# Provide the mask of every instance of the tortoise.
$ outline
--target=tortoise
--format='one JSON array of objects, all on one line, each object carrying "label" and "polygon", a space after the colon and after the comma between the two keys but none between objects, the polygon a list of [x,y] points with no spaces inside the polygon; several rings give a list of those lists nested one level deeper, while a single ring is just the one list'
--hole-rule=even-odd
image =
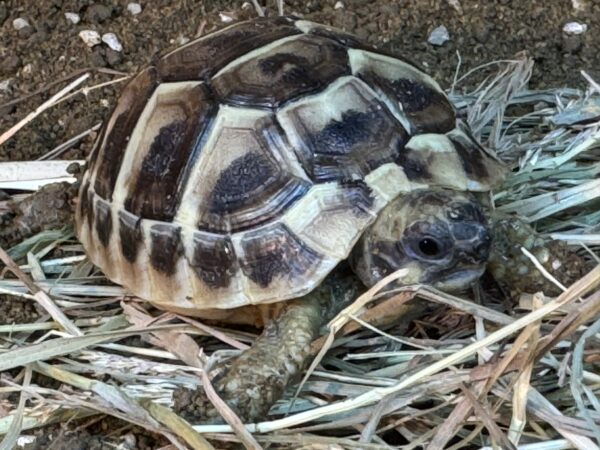
[{"label": "tortoise", "polygon": [[[448,292],[464,291],[483,274],[492,246],[488,193],[505,178],[508,169],[492,152],[479,144],[436,81],[407,59],[379,50],[342,31],[290,16],[243,21],[195,40],[155,60],[128,83],[94,145],[81,180],[75,214],[76,232],[90,260],[109,277],[133,294],[165,310],[236,323],[267,325],[263,334],[222,376],[216,389],[247,421],[262,417],[309,357],[309,345],[323,323],[358,291],[356,277],[368,288],[398,269],[406,269],[401,284],[424,283]],[[58,211],[68,198],[60,186],[47,186],[15,209],[15,225],[2,230],[0,240],[18,237],[58,224],[63,218]],[[513,258],[520,256],[521,240],[544,252],[543,243],[529,239],[533,231],[524,225],[512,234],[513,220],[504,220],[499,233],[520,243],[501,246]],[[523,283],[532,284],[518,263],[511,269],[500,254],[493,265],[505,277],[516,274]],[[180,410],[197,400],[179,395]],[[53,214],[42,213],[48,205],[54,205]],[[355,275],[347,282],[346,265]]]},{"label": "tortoise", "polygon": [[464,288],[481,275],[490,250],[490,232],[481,206],[470,193],[486,192],[505,176],[502,163],[474,139],[437,83],[409,61],[386,54],[341,31],[294,17],[285,16],[243,21],[193,41],[154,61],[127,84],[98,139],[82,180],[76,216],[76,231],[91,261],[111,279],[160,308],[200,316],[247,320],[238,308],[301,297],[315,289],[340,262],[346,259],[367,287],[400,267],[411,267],[410,282],[425,282],[449,291]]},{"label": "tortoise", "polygon": [[[401,267],[408,271],[401,283],[426,283],[449,292],[465,289],[482,275],[492,246],[489,225],[480,198],[504,178],[507,169],[495,155],[477,142],[436,81],[408,61],[377,49],[344,32],[295,17],[283,16],[240,22],[191,42],[153,61],[128,83],[98,138],[82,177],[75,217],[77,234],[90,260],[112,280],[161,309],[229,322],[265,325],[286,300],[299,299],[302,303],[273,329],[265,329],[266,344],[259,342],[238,361],[217,387],[246,420],[263,416],[288,381],[274,382],[271,373],[298,372],[307,355],[305,350],[327,314],[315,314],[324,303],[306,299],[329,281],[337,269],[346,262],[367,288]],[[198,402],[179,395],[179,406]],[[261,386],[261,394],[247,392]]]}]

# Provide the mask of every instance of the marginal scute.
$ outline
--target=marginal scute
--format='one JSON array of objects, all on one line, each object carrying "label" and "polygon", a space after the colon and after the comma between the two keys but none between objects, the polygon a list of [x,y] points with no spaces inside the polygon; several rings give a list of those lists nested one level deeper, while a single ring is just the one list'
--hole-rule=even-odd
[{"label": "marginal scute", "polygon": [[283,224],[277,224],[268,227],[264,227],[245,233],[240,241],[243,257],[240,262],[243,273],[256,285],[262,289],[269,288],[275,280],[280,278],[289,283],[295,284],[297,279],[303,278],[306,273],[312,273],[322,260],[322,256],[310,248],[300,239],[296,236]]},{"label": "marginal scute", "polygon": [[348,255],[352,247],[362,232],[375,218],[375,206],[369,190],[360,187],[344,186],[338,183],[330,182],[314,186],[282,219],[286,225],[300,240],[329,258],[343,259]]},{"label": "marginal scute", "polygon": [[110,240],[113,228],[111,204],[99,198],[96,199],[95,214],[95,228],[100,242],[104,247],[108,247]]},{"label": "marginal scute", "polygon": [[275,123],[272,115],[261,111],[223,107],[217,116],[214,127],[192,171],[175,221],[200,230],[221,233],[235,232],[275,220],[311,187],[302,169]]},{"label": "marginal scute", "polygon": [[155,67],[149,67],[138,74],[123,90],[112,113],[101,134],[102,140],[94,164],[94,190],[99,196],[108,201],[112,200],[113,190],[121,167],[128,141],[139,118],[153,92],[158,84],[157,74]]},{"label": "marginal scute", "polygon": [[300,33],[294,26],[292,19],[283,18],[260,18],[250,22],[242,22],[188,43],[163,57],[157,64],[161,79],[168,82],[179,81],[205,80],[212,76],[225,65],[253,50],[280,39]]},{"label": "marginal scute", "polygon": [[357,78],[349,76],[337,80],[324,92],[295,102],[284,108],[278,114],[278,118],[306,171],[314,182],[323,182],[348,178],[364,177],[370,172],[381,165],[393,161],[402,150],[408,139],[408,133],[369,87]]},{"label": "marginal scute", "polygon": [[400,122],[404,124],[408,123],[408,128],[411,134],[426,133],[444,133],[454,129],[456,120],[454,108],[440,87],[433,79],[410,64],[399,59],[361,50],[351,49],[349,54],[352,73],[377,90]]},{"label": "marginal scute", "polygon": [[499,184],[505,178],[507,170],[504,164],[493,154],[484,148],[471,134],[463,123],[460,121],[458,127],[447,134],[447,136],[452,143],[458,156],[461,165],[469,181],[467,188],[474,191],[484,191]]},{"label": "marginal scute", "polygon": [[181,228],[170,224],[156,223],[150,227],[150,261],[153,267],[156,271],[169,276],[174,274],[177,268],[177,264],[179,259],[183,253],[183,249],[181,239]]},{"label": "marginal scute", "polygon": [[268,108],[276,108],[301,96],[320,91],[337,78],[349,73],[347,50],[336,42],[315,36],[300,35],[278,41],[256,50],[233,62],[214,76],[212,85],[219,98],[224,102],[233,105]]},{"label": "marginal scute", "polygon": [[457,129],[445,135],[437,134],[423,134],[412,137],[407,144],[405,150],[396,162],[403,167],[406,174],[411,181],[425,183],[458,190],[479,191],[487,191],[497,181],[504,177],[505,170],[502,164],[492,155],[484,150],[475,139]]},{"label": "marginal scute", "polygon": [[141,228],[141,219],[138,217],[124,210],[118,212],[119,224],[119,235],[122,255],[130,263],[135,263],[143,240],[143,236]]},{"label": "marginal scute", "polygon": [[213,235],[208,233],[196,232],[193,236],[193,255],[190,264],[194,272],[200,279],[203,283],[212,289],[227,288],[239,269],[236,255],[230,237],[221,235]]},{"label": "marginal scute", "polygon": [[210,92],[204,84],[194,82],[162,83],[153,94],[132,133],[115,192],[115,201],[122,200],[126,210],[137,216],[152,220],[171,221],[174,216],[186,177],[187,168],[191,166],[201,149],[202,139],[205,133],[210,127],[217,108],[212,100]]}]

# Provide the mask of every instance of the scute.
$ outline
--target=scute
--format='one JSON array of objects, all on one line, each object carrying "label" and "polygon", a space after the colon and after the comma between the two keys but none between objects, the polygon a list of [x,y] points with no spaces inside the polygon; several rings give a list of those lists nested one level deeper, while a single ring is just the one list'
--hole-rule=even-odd
[{"label": "scute", "polygon": [[202,315],[208,310],[225,309],[297,298],[313,290],[351,250],[366,228],[375,221],[381,210],[398,196],[431,186],[443,186],[458,190],[485,191],[504,177],[505,169],[498,159],[479,144],[456,117],[454,109],[437,83],[408,61],[386,55],[347,33],[294,18],[265,18],[237,24],[194,41],[164,56],[129,82],[91,152],[88,170],[83,177],[76,214],[77,233],[90,259],[112,280],[161,308]]},{"label": "scute", "polygon": [[140,117],[127,145],[132,151],[128,151],[121,168],[121,175],[117,182],[115,193],[115,202],[122,201],[126,210],[139,217],[164,221],[172,221],[188,172],[186,168],[192,166],[202,145],[205,132],[209,129],[216,111],[216,107],[206,86],[195,82],[161,84],[157,88]]},{"label": "scute", "polygon": [[432,78],[418,70],[410,64],[395,58],[367,51],[351,49],[349,53],[353,74],[361,78],[368,84],[379,91],[382,96],[387,99],[387,104],[397,117],[412,134],[427,133],[445,133],[455,128],[455,113],[453,107],[439,86]]},{"label": "scute", "polygon": [[228,65],[213,78],[212,85],[219,98],[225,103],[243,106],[274,108],[299,97],[321,90],[337,78],[349,73],[348,59],[346,49],[336,42],[318,37],[304,35],[284,39],[254,51]]},{"label": "scute", "polygon": [[156,70],[152,67],[144,70],[136,76],[127,85],[120,96],[114,109],[100,136],[98,151],[92,160],[90,170],[94,170],[95,174],[94,187],[95,192],[105,200],[112,201],[112,194],[130,136],[141,114],[158,83]]},{"label": "scute", "polygon": [[237,232],[275,220],[292,204],[306,192],[310,185],[288,144],[274,121],[274,116],[263,111],[222,107],[218,114],[212,131],[192,171],[181,201],[176,221],[201,230],[219,233]]},{"label": "scute", "polygon": [[278,118],[301,162],[311,179],[316,182],[362,178],[379,166],[395,159],[408,140],[408,134],[383,103],[370,88],[357,78],[349,76],[340,78],[325,91],[298,101],[279,111]]},{"label": "scute", "polygon": [[195,81],[208,79],[228,63],[244,55],[250,51],[263,46],[279,39],[301,33],[298,29],[294,27],[292,19],[283,18],[260,18],[253,21],[235,24],[220,31],[192,41],[161,58],[157,64],[161,79],[168,82],[179,81]]}]

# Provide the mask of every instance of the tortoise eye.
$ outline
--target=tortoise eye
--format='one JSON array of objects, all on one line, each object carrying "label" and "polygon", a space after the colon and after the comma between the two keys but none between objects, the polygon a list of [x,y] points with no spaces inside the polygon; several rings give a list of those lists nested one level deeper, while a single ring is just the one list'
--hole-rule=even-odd
[{"label": "tortoise eye", "polygon": [[447,225],[439,221],[434,221],[430,222],[424,221],[417,221],[410,225],[405,231],[399,243],[405,253],[417,259],[431,261],[445,259],[452,246],[452,238],[448,229]]},{"label": "tortoise eye", "polygon": [[418,244],[418,247],[423,256],[428,257],[432,257],[434,258],[440,255],[441,247],[438,241],[434,238],[430,237],[427,237],[420,240]]}]

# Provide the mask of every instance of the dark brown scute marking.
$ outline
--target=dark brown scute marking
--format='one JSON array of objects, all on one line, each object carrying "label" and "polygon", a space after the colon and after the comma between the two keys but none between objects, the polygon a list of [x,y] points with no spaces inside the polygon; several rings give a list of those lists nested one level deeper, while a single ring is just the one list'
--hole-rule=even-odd
[{"label": "dark brown scute marking", "polygon": [[406,115],[415,130],[411,130],[414,134],[427,133],[445,133],[455,128],[456,123],[455,110],[447,98],[433,87],[420,82],[404,78],[393,80],[385,78],[371,71],[367,71],[359,74],[360,78],[370,85],[376,87],[385,95],[391,99],[400,103],[403,111]]},{"label": "dark brown scute marking", "polygon": [[94,206],[93,208],[95,195],[94,192],[90,189],[88,189],[84,194],[86,198],[87,206],[86,208],[87,222],[89,229],[91,232],[93,226],[94,220]]},{"label": "dark brown scute marking", "polygon": [[429,171],[429,163],[430,158],[424,157],[422,153],[417,152],[405,147],[398,152],[398,155],[395,161],[398,165],[402,167],[408,179],[412,181],[419,180],[424,181],[428,181],[432,179],[432,175]]},{"label": "dark brown scute marking", "polygon": [[310,132],[299,118],[295,119],[297,130],[300,134],[302,144],[295,151],[310,178],[316,182],[336,181],[357,176],[363,177],[383,164],[393,161],[409,140],[408,133],[383,104],[376,102],[365,111],[349,110],[341,112],[340,120],[333,119],[318,132]]},{"label": "dark brown scute marking", "polygon": [[112,195],[129,138],[143,110],[157,85],[157,75],[155,67],[150,67],[139,73],[125,88],[121,94],[110,121],[114,121],[113,127],[106,131],[104,147],[98,151],[96,161],[92,160],[91,164],[97,166],[97,174],[94,189],[97,194],[106,200],[112,200]]},{"label": "dark brown scute marking", "polygon": [[264,288],[268,287],[275,278],[283,276],[291,280],[302,275],[319,263],[322,258],[318,253],[308,247],[283,224],[278,224],[267,230],[263,229],[250,232],[243,238],[241,243],[245,257],[241,261],[243,272],[255,283]]},{"label": "dark brown scute marking", "polygon": [[235,159],[220,175],[214,187],[211,197],[210,211],[218,213],[225,212],[231,212],[243,206],[250,198],[250,194],[263,186],[269,185],[275,181],[280,169],[268,158],[264,155],[259,153],[249,152]]},{"label": "dark brown scute marking", "polygon": [[[310,189],[311,183],[293,173],[292,169],[286,166],[282,158],[277,158],[274,153],[282,155],[290,151],[283,132],[278,128],[273,116],[268,116],[258,120],[256,124],[249,129],[247,135],[240,133],[239,127],[233,130],[234,135],[241,136],[246,152],[230,162],[228,167],[221,169],[221,163],[217,159],[215,166],[207,170],[221,170],[214,186],[207,204],[200,205],[198,229],[218,233],[238,232],[269,222],[279,217]],[[222,138],[227,140],[228,129],[222,129]],[[217,145],[213,150],[218,155],[220,150]]]},{"label": "dark brown scute marking", "polygon": [[484,160],[490,158],[475,140],[470,140],[466,137],[463,139],[450,135],[448,135],[454,146],[459,157],[466,174],[473,179],[478,180],[487,178],[490,174]]},{"label": "dark brown scute marking", "polygon": [[259,55],[215,77],[212,83],[216,93],[223,102],[235,105],[265,108],[275,108],[298,97],[320,91],[339,77],[350,73],[347,50],[336,42],[316,36],[302,35],[295,39],[279,46],[267,53]]},{"label": "dark brown scute marking", "polygon": [[142,218],[164,221],[171,221],[175,215],[187,174],[186,170],[190,170],[193,162],[201,150],[204,136],[210,128],[218,108],[212,101],[212,95],[206,86],[202,84],[181,92],[179,96],[170,95],[163,102],[160,98],[156,106],[159,115],[161,106],[171,109],[178,107],[185,119],[172,122],[160,129],[143,160],[141,169],[124,203],[125,209]]},{"label": "dark brown scute marking", "polygon": [[89,224],[89,211],[92,207],[89,201],[88,193],[90,185],[89,179],[82,185],[80,189],[78,199],[79,197],[77,208],[78,206],[78,213],[82,220],[88,217],[88,226]]},{"label": "dark brown scute marking", "polygon": [[143,244],[143,237],[141,227],[141,218],[135,216],[125,211],[121,210],[118,214],[119,218],[119,230],[121,249],[123,255],[128,262],[133,263],[136,261],[140,246]]},{"label": "dark brown scute marking", "polygon": [[191,266],[198,277],[209,287],[215,289],[228,287],[238,268],[237,258],[230,238],[226,236],[210,235],[196,233],[193,240],[194,250]]},{"label": "dark brown scute marking", "polygon": [[153,268],[158,271],[169,276],[175,273],[178,260],[183,253],[183,247],[180,234],[181,228],[168,224],[155,224],[150,229],[150,243],[151,247],[150,256],[150,261]]},{"label": "dark brown scute marking", "polygon": [[276,182],[269,186],[260,186],[258,192],[251,195],[243,195],[238,204],[238,209],[234,209],[228,204],[225,208],[231,208],[231,212],[212,210],[208,210],[202,214],[198,224],[200,230],[218,233],[233,232],[238,232],[252,228],[274,220],[283,215],[285,211],[306,194],[312,185],[301,179],[293,177],[282,183]]},{"label": "dark brown scute marking", "polygon": [[207,79],[211,77],[227,64],[249,52],[279,39],[301,33],[294,27],[292,19],[283,17],[279,18],[259,18],[252,21],[243,22],[230,27],[226,30],[211,35],[194,43],[189,44],[161,59],[157,64],[162,81],[186,81]]},{"label": "dark brown scute marking", "polygon": [[105,247],[107,247],[109,243],[113,226],[111,210],[110,204],[100,199],[96,199],[95,216],[95,227],[100,243]]},{"label": "dark brown scute marking", "polygon": [[347,179],[340,181],[340,184],[343,189],[343,196],[351,207],[354,214],[360,216],[371,213],[369,212],[374,202],[374,197],[371,189],[363,179]]}]

